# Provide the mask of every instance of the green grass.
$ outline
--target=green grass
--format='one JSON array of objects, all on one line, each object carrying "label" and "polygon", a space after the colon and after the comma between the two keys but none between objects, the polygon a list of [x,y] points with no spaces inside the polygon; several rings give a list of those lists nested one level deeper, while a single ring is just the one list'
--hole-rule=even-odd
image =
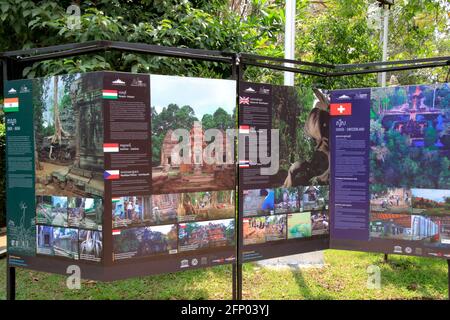
[{"label": "green grass", "polygon": [[[299,271],[287,270],[274,270],[260,267],[255,264],[245,264],[244,268],[243,299],[447,299],[447,265],[446,260],[396,256],[390,255],[388,263],[383,263],[383,255],[356,252],[329,250],[325,252],[326,267],[319,269],[307,269]],[[99,299],[231,299],[231,266],[221,266],[207,269],[156,276],[150,276],[108,283],[82,281],[82,290],[68,290],[65,285],[65,277],[22,269],[18,269],[17,278],[17,299],[80,299],[84,300]],[[367,289],[367,267],[371,265],[378,265],[381,271],[381,290]],[[5,299],[5,258],[0,263],[0,299]]]}]

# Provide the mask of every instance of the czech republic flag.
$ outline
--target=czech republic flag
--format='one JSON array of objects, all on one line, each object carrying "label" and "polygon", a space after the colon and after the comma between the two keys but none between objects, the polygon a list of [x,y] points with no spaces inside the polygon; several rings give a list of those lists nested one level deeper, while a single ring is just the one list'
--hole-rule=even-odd
[{"label": "czech republic flag", "polygon": [[104,179],[107,180],[115,180],[120,179],[120,171],[118,170],[105,170],[104,175]]}]

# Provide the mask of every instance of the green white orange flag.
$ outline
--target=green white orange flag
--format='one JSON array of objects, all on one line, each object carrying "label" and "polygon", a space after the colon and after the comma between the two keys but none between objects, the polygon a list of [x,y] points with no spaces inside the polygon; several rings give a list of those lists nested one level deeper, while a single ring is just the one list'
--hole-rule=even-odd
[{"label": "green white orange flag", "polygon": [[19,111],[19,98],[15,97],[17,98],[5,98],[4,101],[4,109],[3,107],[4,112],[15,112]]}]

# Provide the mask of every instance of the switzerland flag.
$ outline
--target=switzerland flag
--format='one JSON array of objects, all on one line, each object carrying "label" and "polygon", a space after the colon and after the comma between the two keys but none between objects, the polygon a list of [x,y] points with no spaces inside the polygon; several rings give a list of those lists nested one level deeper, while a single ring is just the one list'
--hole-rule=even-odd
[{"label": "switzerland flag", "polygon": [[331,104],[330,105],[330,115],[333,116],[340,116],[351,115],[352,113],[352,104],[350,103],[333,103]]}]

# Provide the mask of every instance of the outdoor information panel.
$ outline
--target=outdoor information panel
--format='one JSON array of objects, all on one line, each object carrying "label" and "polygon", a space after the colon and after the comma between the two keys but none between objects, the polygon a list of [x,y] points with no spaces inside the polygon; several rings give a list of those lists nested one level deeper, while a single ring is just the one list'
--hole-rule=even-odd
[{"label": "outdoor information panel", "polygon": [[251,261],[325,249],[329,247],[329,213],[328,209],[329,189],[328,103],[324,93],[311,89],[242,82],[239,85],[239,187],[239,217],[242,226],[240,247],[243,261]]},{"label": "outdoor information panel", "polygon": [[450,85],[446,84],[399,86],[384,88],[342,90],[332,91],[330,112],[331,118],[331,162],[332,166],[331,191],[331,247],[334,248],[433,257],[450,258]]},{"label": "outdoor information panel", "polygon": [[[82,278],[108,280],[230,263],[235,260],[235,172],[233,150],[225,132],[235,127],[235,81],[108,72],[94,72],[5,82],[5,107],[7,134],[7,176],[8,248],[10,265],[64,274],[68,265],[80,266]],[[215,138],[221,147],[210,151],[214,161],[203,157],[207,142]],[[179,147],[179,141],[185,141],[179,153],[184,161],[172,157],[173,149]]]}]

